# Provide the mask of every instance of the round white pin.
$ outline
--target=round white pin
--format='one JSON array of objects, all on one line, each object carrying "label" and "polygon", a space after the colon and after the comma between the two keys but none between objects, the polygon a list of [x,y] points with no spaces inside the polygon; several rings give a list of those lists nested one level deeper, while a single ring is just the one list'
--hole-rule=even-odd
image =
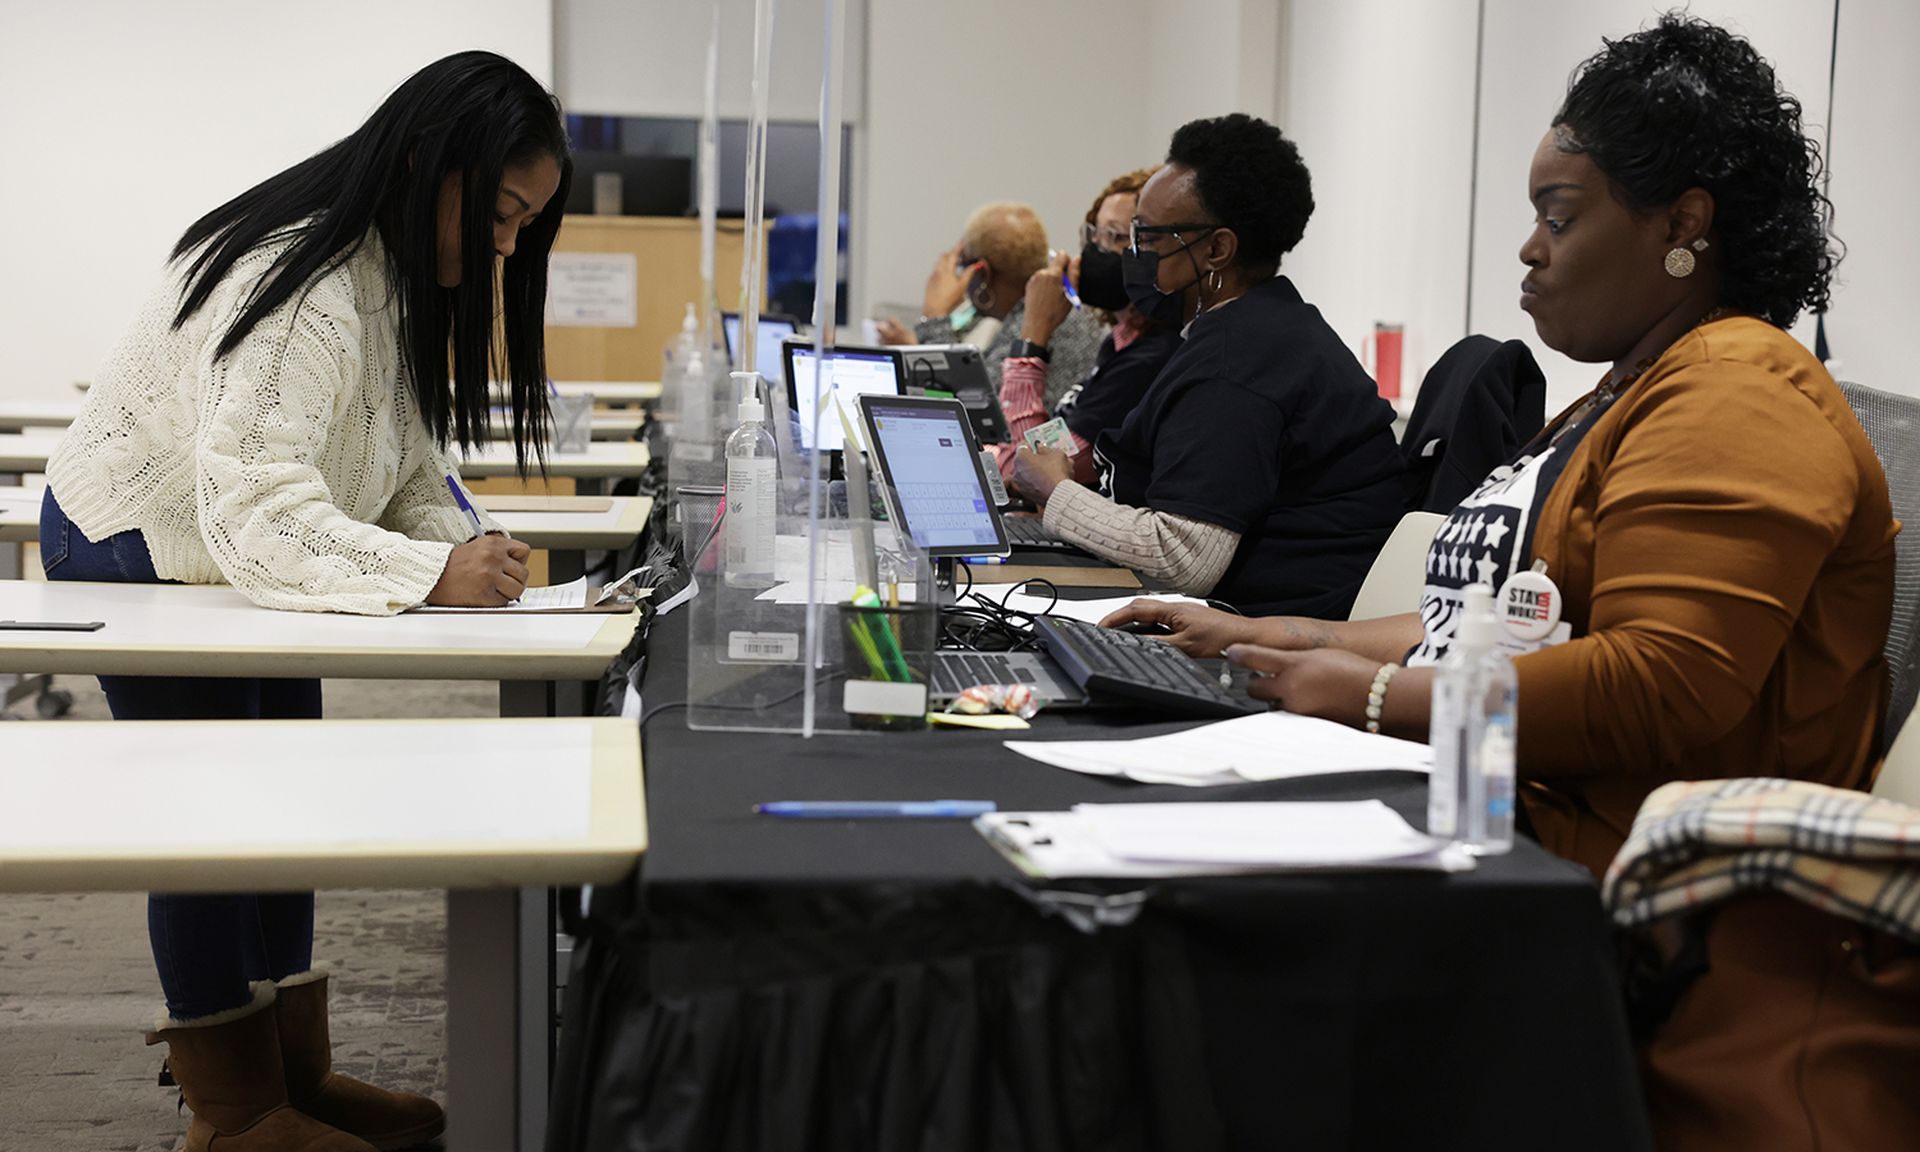
[{"label": "round white pin", "polygon": [[1503,625],[1510,636],[1520,641],[1535,642],[1546,639],[1559,624],[1562,614],[1561,594],[1556,584],[1546,575],[1544,563],[1537,563],[1532,570],[1515,572],[1503,584],[1497,598],[1498,611]]}]

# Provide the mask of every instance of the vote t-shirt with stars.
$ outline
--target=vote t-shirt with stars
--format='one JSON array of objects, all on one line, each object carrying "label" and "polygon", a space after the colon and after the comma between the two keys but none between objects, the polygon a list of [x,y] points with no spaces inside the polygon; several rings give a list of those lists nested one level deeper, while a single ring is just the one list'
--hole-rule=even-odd
[{"label": "vote t-shirt with stars", "polygon": [[1426,557],[1426,581],[1419,609],[1424,637],[1405,660],[1407,666],[1431,666],[1443,659],[1455,634],[1464,603],[1464,587],[1480,582],[1496,590],[1530,557],[1534,526],[1541,506],[1577,446],[1608,405],[1591,409],[1577,425],[1550,439],[1557,430],[1550,427],[1512,462],[1496,468],[1481,485],[1452,511],[1435,536]]}]

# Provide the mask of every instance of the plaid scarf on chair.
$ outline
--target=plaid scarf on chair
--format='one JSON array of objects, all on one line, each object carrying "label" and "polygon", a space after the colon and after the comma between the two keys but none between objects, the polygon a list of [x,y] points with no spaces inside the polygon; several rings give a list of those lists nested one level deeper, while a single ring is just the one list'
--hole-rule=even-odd
[{"label": "plaid scarf on chair", "polygon": [[1920,944],[1920,810],[1864,793],[1790,779],[1744,778],[1667,784],[1650,794],[1637,816],[1630,836],[1610,867],[1603,886],[1603,899],[1616,924],[1631,928],[1698,909],[1748,891],[1774,891],[1790,895],[1824,911]]}]

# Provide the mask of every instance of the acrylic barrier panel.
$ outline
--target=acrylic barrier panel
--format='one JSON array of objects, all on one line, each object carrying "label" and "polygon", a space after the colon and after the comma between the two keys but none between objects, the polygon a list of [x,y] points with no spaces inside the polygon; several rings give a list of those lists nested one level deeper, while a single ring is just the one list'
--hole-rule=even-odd
[{"label": "acrylic barrier panel", "polygon": [[660,415],[668,441],[667,492],[676,502],[668,519],[670,532],[691,544],[699,539],[702,522],[694,514],[704,508],[709,513],[716,504],[725,482],[724,441],[736,422],[737,403],[725,353],[717,349],[699,349],[683,363],[668,362],[663,395],[671,400],[670,411]]},{"label": "acrylic barrier panel", "polygon": [[[937,606],[934,566],[924,554],[896,536],[888,522],[873,518],[874,499],[848,500],[848,483],[812,474],[781,484],[769,534],[764,513],[745,483],[730,486],[724,502],[715,509],[694,569],[700,590],[690,604],[688,722],[695,728],[825,733],[879,731],[901,726],[926,712]],[[802,456],[810,472],[817,470],[824,454]],[[689,548],[700,536],[689,526]],[[856,453],[851,467],[861,473]]]}]

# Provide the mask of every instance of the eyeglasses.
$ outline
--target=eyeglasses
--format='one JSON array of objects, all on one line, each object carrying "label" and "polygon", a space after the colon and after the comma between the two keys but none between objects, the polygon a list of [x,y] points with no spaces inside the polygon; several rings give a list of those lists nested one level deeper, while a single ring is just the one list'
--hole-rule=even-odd
[{"label": "eyeglasses", "polygon": [[1082,248],[1092,244],[1106,251],[1114,251],[1128,246],[1130,239],[1128,232],[1110,227],[1101,227],[1091,223],[1083,222],[1080,228],[1079,237]]},{"label": "eyeglasses", "polygon": [[[1130,221],[1128,248],[1136,255],[1140,252],[1142,237],[1150,238],[1165,235],[1178,239],[1182,233],[1192,233],[1197,231],[1203,234],[1225,226],[1207,222],[1161,225],[1141,225],[1136,218]],[[1197,236],[1182,244],[1182,248],[1188,247],[1201,237]]]}]

